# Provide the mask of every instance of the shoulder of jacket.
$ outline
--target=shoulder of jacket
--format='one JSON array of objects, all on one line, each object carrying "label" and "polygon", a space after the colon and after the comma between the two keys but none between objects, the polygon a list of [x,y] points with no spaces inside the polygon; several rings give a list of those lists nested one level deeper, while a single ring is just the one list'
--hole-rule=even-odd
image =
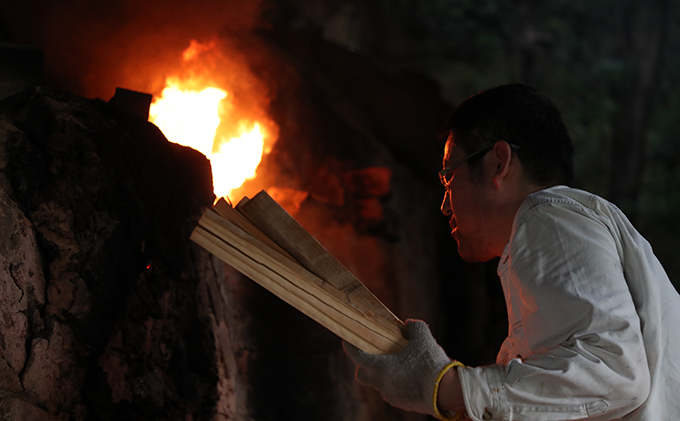
[{"label": "shoulder of jacket", "polygon": [[550,210],[562,209],[574,211],[581,214],[587,215],[596,219],[607,219],[612,210],[612,205],[604,199],[592,193],[586,191],[564,186],[553,186],[528,195],[518,211],[516,219],[518,223],[524,220],[530,215],[542,212],[550,212]]},{"label": "shoulder of jacket", "polygon": [[572,205],[587,208],[596,211],[605,207],[609,206],[609,202],[602,198],[592,193],[586,191],[564,186],[554,186],[536,192],[529,195],[525,200],[528,210],[547,204],[555,204]]}]

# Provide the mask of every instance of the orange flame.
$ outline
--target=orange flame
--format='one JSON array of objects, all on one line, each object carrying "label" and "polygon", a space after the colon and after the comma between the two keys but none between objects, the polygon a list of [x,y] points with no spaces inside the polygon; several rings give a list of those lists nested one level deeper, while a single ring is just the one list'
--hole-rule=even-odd
[{"label": "orange flame", "polygon": [[192,60],[202,53],[209,51],[215,46],[215,42],[205,43],[200,43],[195,40],[191,40],[190,45],[183,53],[183,58],[186,62]]},{"label": "orange flame", "polygon": [[168,79],[166,86],[163,90],[161,96],[152,103],[149,111],[150,121],[157,125],[170,141],[196,149],[210,159],[212,152],[215,132],[220,123],[220,117],[218,111],[218,107],[221,100],[227,97],[226,91],[213,87],[208,87],[201,90],[193,90],[185,88],[183,83],[176,79]]},{"label": "orange flame", "polygon": [[226,140],[222,138],[219,144],[217,152],[212,153],[211,158],[213,177],[213,181],[215,192],[222,191],[230,191],[241,186],[246,179],[251,179],[255,177],[257,168],[260,162],[264,152],[265,138],[259,123],[255,123],[252,129],[248,131],[245,125],[241,126],[242,135]]},{"label": "orange flame", "polygon": [[[255,177],[257,168],[264,154],[268,153],[270,148],[265,145],[268,134],[260,122],[242,119],[234,121],[228,117],[233,107],[229,93],[205,76],[197,76],[193,71],[190,76],[182,78],[176,77],[167,78],[165,87],[160,96],[154,99],[149,112],[151,122],[157,125],[169,141],[193,148],[204,154],[211,161],[214,193],[218,197],[229,196],[247,180]],[[212,49],[215,43],[201,44],[193,40],[183,54],[184,60],[194,62],[198,60],[200,55]],[[236,133],[236,136],[226,136],[222,133]]]}]

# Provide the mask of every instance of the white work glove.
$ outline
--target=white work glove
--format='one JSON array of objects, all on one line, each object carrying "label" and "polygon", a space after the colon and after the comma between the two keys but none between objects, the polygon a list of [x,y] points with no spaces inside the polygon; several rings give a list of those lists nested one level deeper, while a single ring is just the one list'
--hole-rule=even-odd
[{"label": "white work glove", "polygon": [[357,366],[356,378],[358,382],[364,385],[371,386],[378,390],[386,402],[395,407],[405,410],[436,416],[433,403],[434,385],[441,370],[451,362],[442,348],[438,345],[433,337],[427,324],[423,321],[410,319],[406,321],[409,337],[409,343],[407,347],[396,354],[380,355],[369,354],[344,341],[343,345],[346,353]]}]

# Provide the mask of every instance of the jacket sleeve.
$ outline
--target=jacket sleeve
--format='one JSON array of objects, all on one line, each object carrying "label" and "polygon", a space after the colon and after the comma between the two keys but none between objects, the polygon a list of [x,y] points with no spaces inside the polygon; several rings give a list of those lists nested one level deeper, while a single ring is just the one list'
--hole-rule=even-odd
[{"label": "jacket sleeve", "polygon": [[458,369],[468,414],[474,420],[564,420],[583,419],[606,420],[616,419],[630,412],[645,401],[649,390],[649,373],[638,316],[625,280],[621,259],[621,248],[606,219],[600,217],[591,210],[575,204],[565,205],[542,204],[522,214],[522,218],[517,220],[509,247],[508,290],[519,297],[515,301],[520,309],[510,309],[521,316],[511,328],[509,352],[521,350],[517,355],[511,354],[504,364],[484,367]]}]

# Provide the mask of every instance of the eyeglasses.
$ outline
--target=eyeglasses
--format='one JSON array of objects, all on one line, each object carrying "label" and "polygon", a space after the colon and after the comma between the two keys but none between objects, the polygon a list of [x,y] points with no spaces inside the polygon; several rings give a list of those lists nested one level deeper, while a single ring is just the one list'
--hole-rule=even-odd
[{"label": "eyeglasses", "polygon": [[495,143],[487,145],[481,149],[470,154],[465,157],[454,162],[454,163],[440,171],[439,174],[440,181],[444,188],[448,189],[453,178],[453,172],[461,165],[470,159],[476,156],[486,152],[492,148]]},{"label": "eyeglasses", "polygon": [[[452,164],[439,172],[440,181],[444,188],[448,189],[453,178],[453,173],[455,169],[470,159],[478,155],[483,154],[489,151],[495,144],[494,142],[470,154],[463,158],[456,161]],[[516,149],[521,148],[517,145],[513,144],[509,144],[511,148]]]}]

